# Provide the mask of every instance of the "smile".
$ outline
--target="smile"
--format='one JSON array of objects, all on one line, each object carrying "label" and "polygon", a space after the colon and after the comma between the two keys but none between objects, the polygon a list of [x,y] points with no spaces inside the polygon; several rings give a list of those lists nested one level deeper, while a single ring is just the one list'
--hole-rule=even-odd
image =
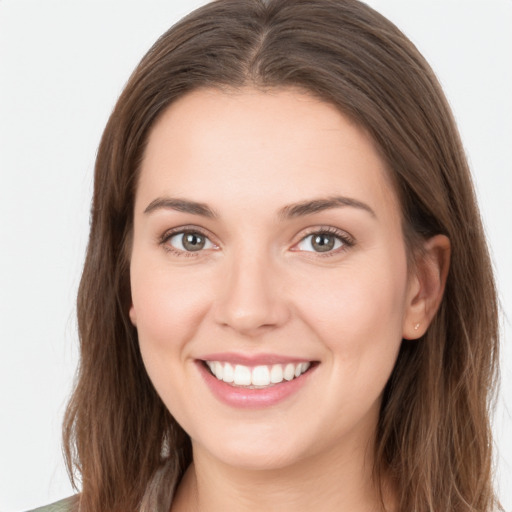
[{"label": "smile", "polygon": [[308,383],[320,365],[320,361],[308,361],[269,354],[260,354],[256,356],[248,356],[228,353],[224,354],[211,354],[201,359],[196,359],[196,366],[207,387],[219,401],[231,407],[246,409],[260,409],[277,405],[298,394]]},{"label": "smile", "polygon": [[252,367],[239,364],[233,365],[228,362],[214,361],[205,361],[212,375],[219,380],[236,387],[244,387],[250,389],[259,389],[273,386],[284,381],[290,381],[299,377],[309,369],[312,363],[308,362],[293,363],[266,365],[260,365]]}]

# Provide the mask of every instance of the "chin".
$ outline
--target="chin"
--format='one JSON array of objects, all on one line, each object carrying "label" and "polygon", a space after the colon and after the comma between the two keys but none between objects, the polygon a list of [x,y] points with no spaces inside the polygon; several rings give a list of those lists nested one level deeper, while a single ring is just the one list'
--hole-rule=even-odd
[{"label": "chin", "polygon": [[244,452],[229,449],[212,455],[217,457],[222,463],[231,467],[246,471],[266,471],[279,470],[291,466],[298,461],[297,453],[287,453],[270,449],[266,450],[247,450],[247,447]]},{"label": "chin", "polygon": [[250,428],[251,432],[232,432],[210,439],[205,443],[196,442],[192,441],[194,449],[194,458],[198,455],[197,451],[206,451],[209,457],[213,457],[226,465],[244,470],[258,471],[267,470],[278,470],[292,465],[301,458],[300,441],[288,435],[276,434],[276,430],[272,432],[258,432]]}]

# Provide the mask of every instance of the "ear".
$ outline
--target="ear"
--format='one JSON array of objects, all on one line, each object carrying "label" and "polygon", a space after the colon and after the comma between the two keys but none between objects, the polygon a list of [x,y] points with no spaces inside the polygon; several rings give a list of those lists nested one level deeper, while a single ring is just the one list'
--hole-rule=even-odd
[{"label": "ear", "polygon": [[137,327],[136,316],[135,307],[134,309],[133,303],[132,303],[129,310],[129,317],[131,322],[134,327]]},{"label": "ear", "polygon": [[450,240],[444,235],[437,235],[427,240],[416,258],[414,269],[409,279],[408,293],[404,318],[402,338],[411,340],[420,338],[425,333],[440,305],[444,291],[450,263]]}]

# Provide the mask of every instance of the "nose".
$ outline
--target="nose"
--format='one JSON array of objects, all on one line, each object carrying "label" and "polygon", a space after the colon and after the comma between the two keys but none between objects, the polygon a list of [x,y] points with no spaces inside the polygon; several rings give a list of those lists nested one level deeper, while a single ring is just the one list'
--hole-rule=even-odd
[{"label": "nose", "polygon": [[225,328],[229,328],[240,334],[251,337],[255,337],[267,331],[281,326],[286,323],[290,315],[290,309],[285,297],[282,274],[267,258],[256,255],[251,255],[246,257],[233,257],[233,261],[227,262],[222,280],[222,285],[216,300],[214,312],[216,322]]}]

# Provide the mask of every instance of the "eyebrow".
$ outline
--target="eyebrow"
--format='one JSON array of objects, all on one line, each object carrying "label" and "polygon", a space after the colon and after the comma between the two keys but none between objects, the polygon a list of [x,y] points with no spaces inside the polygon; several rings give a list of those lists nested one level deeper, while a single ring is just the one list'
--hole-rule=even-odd
[{"label": "eyebrow", "polygon": [[183,199],[167,197],[157,198],[148,205],[144,211],[145,215],[159,209],[169,209],[191,214],[203,216],[209,218],[217,218],[218,214],[207,205],[203,203]]},{"label": "eyebrow", "polygon": [[[325,210],[343,207],[353,207],[368,212],[372,217],[376,217],[374,210],[367,204],[356,199],[342,196],[332,196],[332,197],[313,199],[300,202],[285,206],[278,211],[278,219],[285,220],[315,214]],[[204,203],[194,201],[185,199],[168,197],[163,197],[154,199],[146,208],[143,213],[148,214],[159,209],[169,209],[181,212],[215,219],[220,217],[217,212]]]},{"label": "eyebrow", "polygon": [[279,218],[283,220],[314,214],[329,209],[344,207],[353,207],[368,212],[371,216],[376,218],[376,215],[373,209],[367,204],[356,199],[342,196],[333,196],[331,197],[308,200],[283,207],[278,214]]}]

